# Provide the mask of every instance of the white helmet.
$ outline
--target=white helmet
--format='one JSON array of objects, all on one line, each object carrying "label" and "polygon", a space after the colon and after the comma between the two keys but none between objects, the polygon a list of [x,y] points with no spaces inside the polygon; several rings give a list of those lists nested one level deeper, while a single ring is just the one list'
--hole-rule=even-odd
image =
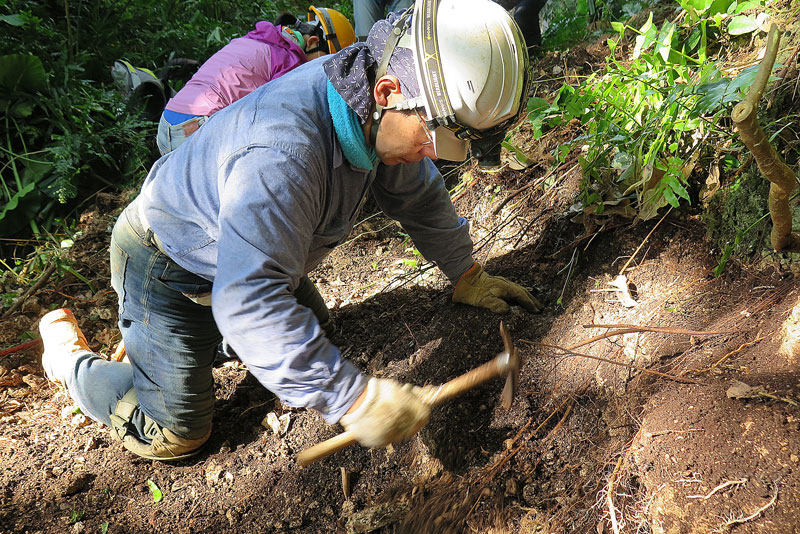
[{"label": "white helmet", "polygon": [[[409,48],[413,51],[420,96],[397,104],[394,109],[411,109],[424,106],[428,128],[432,131],[437,158],[457,161],[466,159],[469,142],[492,138],[494,145],[502,141],[502,136],[519,118],[524,107],[522,101],[528,91],[528,53],[522,33],[510,15],[502,7],[490,0],[416,0],[410,26],[408,22],[410,10],[396,23],[387,42],[377,78],[385,74],[393,46]],[[377,116],[379,121],[381,108],[377,107]]]}]

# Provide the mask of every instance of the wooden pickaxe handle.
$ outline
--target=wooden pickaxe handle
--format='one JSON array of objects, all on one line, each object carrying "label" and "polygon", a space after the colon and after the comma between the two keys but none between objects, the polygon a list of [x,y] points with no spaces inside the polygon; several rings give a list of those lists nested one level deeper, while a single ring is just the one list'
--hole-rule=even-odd
[{"label": "wooden pickaxe handle", "polygon": [[[513,345],[509,351],[507,342],[505,351],[500,353],[492,360],[470,371],[435,388],[430,388],[429,392],[424,395],[423,402],[432,407],[461,394],[479,384],[494,378],[508,375],[519,371],[519,364],[517,352]],[[338,435],[302,451],[297,456],[298,463],[302,466],[306,466],[330,455],[351,445],[356,442],[355,438],[348,430]],[[505,327],[501,322],[501,332],[505,331]],[[503,337],[506,341],[507,330]]]}]

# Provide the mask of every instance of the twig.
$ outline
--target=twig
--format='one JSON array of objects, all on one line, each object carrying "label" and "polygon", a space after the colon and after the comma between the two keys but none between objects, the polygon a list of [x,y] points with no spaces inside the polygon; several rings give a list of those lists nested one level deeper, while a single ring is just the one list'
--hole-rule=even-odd
[{"label": "twig", "polygon": [[578,250],[574,248],[572,256],[568,265],[569,269],[560,295],[557,302],[561,303],[563,298],[564,293],[571,276],[574,266],[576,262],[576,255]]},{"label": "twig", "polygon": [[683,433],[700,432],[704,432],[704,429],[689,429],[685,430],[664,430],[651,433],[645,433],[645,437],[657,437],[663,435],[674,433]]},{"label": "twig", "polygon": [[651,230],[640,244],[621,269],[619,274],[624,274],[625,271],[642,247],[657,228],[661,223],[671,212],[673,208],[671,207],[662,217]]},{"label": "twig", "polygon": [[655,332],[675,334],[695,336],[706,335],[714,335],[732,333],[736,333],[733,331],[694,331],[675,328],[663,327],[653,327],[629,325],[603,325],[587,324],[583,328],[616,328],[621,327],[620,329],[600,335],[591,338],[569,347],[568,350],[573,350],[582,346],[610,337],[640,332]]},{"label": "twig", "polygon": [[[510,193],[497,207],[492,210],[491,215],[496,216],[510,201],[521,193],[544,182],[545,180],[555,172],[561,169],[561,167],[550,171],[543,176],[536,179]],[[532,170],[542,163],[538,162],[527,170]]]},{"label": "twig", "polygon": [[56,263],[51,263],[38,279],[36,283],[32,286],[7,310],[3,314],[1,318],[4,319],[8,317],[24,304],[24,303],[29,297],[43,286],[56,269]]},{"label": "twig", "polygon": [[595,236],[604,231],[608,231],[624,226],[630,226],[630,223],[620,223],[612,226],[604,227],[589,235],[585,235],[566,245],[557,251],[545,257],[551,259],[555,258],[564,252],[579,245],[583,241],[594,238]]},{"label": "twig", "polygon": [[733,519],[728,521],[723,525],[719,529],[720,532],[726,531],[731,525],[739,523],[744,523],[749,521],[755,518],[774,504],[777,498],[778,494],[778,487],[777,482],[774,486],[774,491],[772,496],[769,502],[763,506],[759,508],[754,512],[750,515],[746,517]]},{"label": "twig", "polygon": [[744,484],[749,480],[745,477],[740,480],[736,480],[728,481],[715,487],[706,495],[687,495],[686,498],[689,499],[699,499],[707,500],[717,492],[729,486],[741,484]]},{"label": "twig", "polygon": [[[544,442],[548,439],[559,429],[563,427],[563,423],[571,411],[572,405],[571,400],[568,396],[561,405],[552,412],[515,448],[508,453],[490,469],[478,491],[478,497],[475,502],[467,513],[467,517],[473,512],[480,502],[483,492],[481,492],[499,471],[501,467],[519,452],[525,445],[529,441],[542,429],[547,422],[551,419],[569,402],[570,403],[554,429],[544,438]],[[515,438],[521,434],[520,430]],[[527,424],[530,424],[530,419]]]},{"label": "twig", "polygon": [[342,486],[343,493],[346,500],[350,499],[351,495],[350,474],[344,466],[340,467]]},{"label": "twig", "polygon": [[0,357],[1,357],[28,349],[38,345],[43,341],[40,339],[35,339],[0,351]]},{"label": "twig", "polygon": [[701,382],[683,377],[667,374],[621,362],[616,361],[588,354],[578,353],[568,349],[554,345],[545,344],[522,339],[518,340],[526,344],[559,350],[569,355],[582,357],[596,360],[611,364],[625,367],[645,373],[654,374],[658,376],[683,383],[696,384],[701,384]]},{"label": "twig", "polygon": [[770,336],[775,332],[771,332],[771,333],[761,336],[754,340],[750,342],[745,343],[741,345],[735,350],[728,353],[713,364],[709,367],[705,369],[692,369],[684,372],[687,373],[691,372],[698,373],[702,373],[710,371],[718,366],[726,360],[731,356],[741,351],[745,348],[749,346],[753,345]]},{"label": "twig", "polygon": [[615,468],[611,475],[606,496],[611,522],[612,528],[615,534],[620,534],[619,526],[616,515],[616,512],[613,501],[613,493],[618,473],[622,464],[623,457],[621,455],[617,461]]},{"label": "twig", "polygon": [[[521,450],[524,445],[529,441],[561,410],[571,399],[568,397],[553,411],[518,445],[492,467],[486,479],[490,479],[498,472],[500,468]],[[559,422],[562,422],[571,411],[572,404],[570,404]]]},{"label": "twig", "polygon": [[669,327],[656,327],[628,324],[585,324],[583,328],[617,328],[632,329],[636,331],[653,332],[676,334],[695,336],[710,335],[733,334],[738,332],[734,330],[699,331],[698,331]]},{"label": "twig", "polygon": [[251,406],[245,409],[240,415],[241,416],[254,409],[259,408],[268,404],[270,403],[268,402],[263,402]]}]

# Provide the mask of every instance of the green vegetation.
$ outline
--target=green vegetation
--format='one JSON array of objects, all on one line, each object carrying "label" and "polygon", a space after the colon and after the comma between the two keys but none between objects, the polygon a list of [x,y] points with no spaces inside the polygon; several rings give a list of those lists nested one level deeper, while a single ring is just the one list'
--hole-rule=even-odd
[{"label": "green vegetation", "polygon": [[[5,0],[0,11],[0,178],[0,233],[3,237],[34,235],[56,227],[58,218],[74,215],[73,209],[103,188],[112,190],[141,181],[158,154],[154,143],[155,125],[130,112],[113,85],[109,70],[114,61],[123,57],[138,66],[157,70],[173,58],[184,57],[202,61],[234,37],[249,31],[257,20],[273,20],[283,10],[303,16],[308,4],[295,1],[262,2],[196,0],[188,2],[157,2],[153,0],[55,3],[44,0]],[[350,16],[350,2],[335,2],[335,6]]]},{"label": "green vegetation", "polygon": [[[161,3],[151,0],[54,3],[43,0],[5,0],[0,15],[0,236],[32,240],[0,244],[0,258],[28,258],[2,264],[17,284],[31,284],[54,259],[59,273],[72,272],[62,245],[75,237],[74,219],[98,191],[116,191],[139,183],[157,156],[154,140],[156,126],[127,106],[111,81],[110,66],[123,57],[137,66],[157,70],[173,58],[184,57],[203,61],[232,37],[246,33],[257,20],[273,20],[282,10],[303,15],[308,3],[291,0],[255,3],[236,0]],[[556,166],[569,157],[578,157],[584,176],[579,202],[586,213],[621,213],[646,219],[656,216],[664,206],[699,209],[708,162],[720,158],[719,173],[732,175],[743,162],[742,151],[726,120],[731,108],[753,76],[756,66],[729,74],[725,67],[721,46],[744,42],[759,32],[765,9],[764,0],[687,0],[661,5],[646,19],[632,25],[622,23],[651,3],[644,0],[569,0],[547,4],[544,39],[550,49],[562,47],[612,28],[605,67],[574,85],[563,85],[554,99],[532,98],[527,105],[534,137],[573,121],[582,124],[580,135],[556,148]],[[735,184],[722,183],[710,205],[717,213],[705,217],[713,238],[733,255],[757,250],[766,222],[741,234],[764,213],[753,209],[753,218],[718,202],[740,204],[738,186],[751,178],[738,172]],[[471,187],[475,176],[467,172],[450,192],[455,198]],[[777,133],[796,122],[796,115],[777,118],[767,129]],[[504,143],[523,165],[530,162],[508,137]],[[339,0],[327,4],[351,16],[352,2]],[[0,295],[5,301],[14,298],[14,290]]]},{"label": "green vegetation", "polygon": [[151,480],[147,480],[147,485],[152,497],[154,502],[156,503],[160,502],[163,498],[163,494],[162,492],[155,482]]},{"label": "green vegetation", "polygon": [[[554,152],[556,166],[570,157],[577,157],[583,173],[579,202],[585,213],[603,214],[607,212],[645,219],[654,218],[665,206],[699,208],[701,195],[706,199],[719,189],[720,193],[710,205],[715,214],[704,217],[726,258],[734,251],[753,253],[763,245],[762,236],[769,228],[754,230],[766,209],[764,193],[769,186],[760,176],[743,186],[741,177],[732,184],[719,185],[719,173],[731,175],[742,164],[746,154],[729,124],[730,109],[741,99],[755,77],[758,63],[728,76],[725,56],[735,47],[737,36],[758,33],[766,16],[763,1],[679,0],[680,8],[657,11],[669,15],[656,23],[652,10],[643,26],[635,27],[611,20],[610,25],[616,35],[606,40],[609,52],[605,68],[589,75],[577,85],[564,84],[551,103],[542,98],[531,98],[527,106],[533,135],[539,139],[548,129],[576,121],[582,125],[578,136],[559,146]],[[713,191],[705,184],[708,166],[717,173]],[[606,13],[626,12],[622,9],[605,6]],[[749,203],[746,213],[740,207],[744,201]]]}]

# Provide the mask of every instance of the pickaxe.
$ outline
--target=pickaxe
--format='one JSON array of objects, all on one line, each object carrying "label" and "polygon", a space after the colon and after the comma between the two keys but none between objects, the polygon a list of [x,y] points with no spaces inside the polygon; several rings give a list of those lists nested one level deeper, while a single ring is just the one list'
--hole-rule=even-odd
[{"label": "pickaxe", "polygon": [[[504,344],[504,351],[500,353],[492,360],[466,373],[435,388],[431,388],[422,401],[430,407],[436,406],[490,379],[505,376],[506,380],[505,386],[501,395],[501,403],[504,409],[509,410],[517,389],[520,367],[520,362],[517,348],[513,345],[510,334],[505,324],[500,322],[500,331]],[[346,431],[338,435],[300,452],[297,458],[300,466],[306,466],[330,455],[356,442],[356,440],[350,432]]]}]

